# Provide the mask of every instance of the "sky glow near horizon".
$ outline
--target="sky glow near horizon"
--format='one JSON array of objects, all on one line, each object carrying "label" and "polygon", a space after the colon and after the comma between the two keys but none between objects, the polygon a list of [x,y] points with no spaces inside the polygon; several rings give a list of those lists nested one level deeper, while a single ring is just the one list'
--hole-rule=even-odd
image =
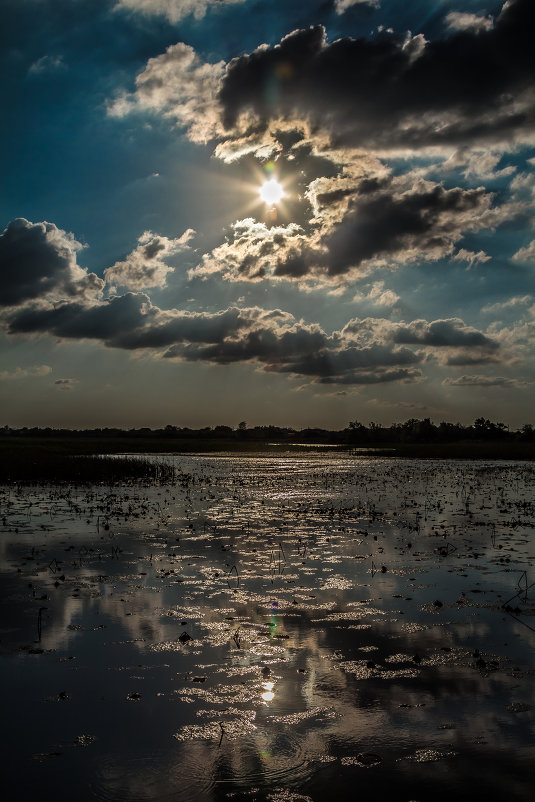
[{"label": "sky glow near horizon", "polygon": [[535,310],[534,266],[535,70],[531,50],[535,5],[531,0],[458,0],[289,2],[254,0],[5,0],[1,8],[3,108],[0,249],[1,426],[199,426],[238,423],[343,428],[350,420],[390,422],[416,417],[469,423],[480,415],[515,426],[533,421]]}]

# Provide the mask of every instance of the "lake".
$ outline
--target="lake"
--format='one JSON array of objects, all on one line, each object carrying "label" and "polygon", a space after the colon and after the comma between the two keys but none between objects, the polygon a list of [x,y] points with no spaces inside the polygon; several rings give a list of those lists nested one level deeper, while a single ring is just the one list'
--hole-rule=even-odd
[{"label": "lake", "polygon": [[329,452],[300,455],[191,455],[164,458],[178,466],[175,484],[43,485],[0,487],[0,569],[2,573],[0,644],[5,799],[26,798],[33,788],[43,799],[136,801],[169,800],[271,800],[283,802],[353,798],[413,802],[479,799],[532,800],[535,780],[535,462],[412,461]]}]

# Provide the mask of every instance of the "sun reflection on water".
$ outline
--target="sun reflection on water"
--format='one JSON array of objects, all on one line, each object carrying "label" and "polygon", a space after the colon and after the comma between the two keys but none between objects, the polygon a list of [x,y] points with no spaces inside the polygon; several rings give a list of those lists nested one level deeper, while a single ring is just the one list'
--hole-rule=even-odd
[{"label": "sun reflection on water", "polygon": [[261,693],[261,697],[264,702],[271,702],[274,698],[275,695],[273,690],[275,682],[263,682],[262,684],[263,692]]}]

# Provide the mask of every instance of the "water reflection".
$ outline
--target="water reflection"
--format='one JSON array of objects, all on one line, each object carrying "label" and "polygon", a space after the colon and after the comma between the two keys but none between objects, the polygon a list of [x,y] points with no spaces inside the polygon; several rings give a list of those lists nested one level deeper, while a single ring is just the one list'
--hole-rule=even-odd
[{"label": "water reflection", "polygon": [[275,695],[273,689],[275,686],[275,682],[263,682],[262,684],[263,692],[261,693],[261,697],[264,702],[270,702],[274,699]]},{"label": "water reflection", "polygon": [[148,800],[249,798],[283,799],[283,791],[319,801],[332,794],[333,782],[342,796],[352,796],[356,782],[365,799],[483,798],[531,799],[535,750],[535,690],[531,654],[535,648],[534,465],[357,460],[337,453],[316,457],[180,457],[183,476],[176,486],[64,487],[18,487],[1,489],[0,563],[2,582],[0,643],[5,715],[13,736],[6,740],[7,792],[12,795],[38,784],[45,795],[68,798],[75,783],[80,799]]}]

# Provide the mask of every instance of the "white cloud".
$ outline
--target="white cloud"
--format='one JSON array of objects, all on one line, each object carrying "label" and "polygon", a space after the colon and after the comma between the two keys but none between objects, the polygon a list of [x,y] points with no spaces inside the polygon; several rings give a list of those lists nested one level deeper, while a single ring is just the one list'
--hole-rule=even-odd
[{"label": "white cloud", "polygon": [[488,261],[492,258],[483,251],[475,252],[462,248],[461,248],[451,257],[452,261],[467,262],[468,264],[468,269],[479,263],[483,263]]},{"label": "white cloud", "polygon": [[453,11],[446,15],[445,21],[447,28],[452,31],[470,31],[476,33],[480,33],[491,30],[494,26],[494,21],[493,17],[489,15],[485,17],[469,12],[465,12]]},{"label": "white cloud", "polygon": [[245,2],[247,0],[117,0],[115,7],[116,10],[128,10],[142,13],[146,15],[158,15],[165,16],[169,21],[174,23],[190,15],[194,16],[197,20],[203,18],[207,12],[212,8],[219,8],[225,5],[234,5]]},{"label": "white cloud", "polygon": [[380,5],[380,0],[335,0],[335,9],[338,14],[342,14],[349,8],[356,5],[366,5],[377,9]]},{"label": "white cloud", "polygon": [[357,292],[353,298],[353,302],[366,302],[377,306],[392,307],[399,301],[400,296],[392,290],[388,289],[384,290],[384,281],[378,281],[373,283],[367,292]]},{"label": "white cloud", "polygon": [[496,314],[509,309],[513,309],[519,306],[527,306],[533,303],[534,299],[532,295],[525,295],[523,296],[515,296],[505,301],[487,305],[481,308],[481,312],[485,314]]},{"label": "white cloud", "polygon": [[181,237],[172,239],[146,231],[138,239],[139,245],[122,260],[117,262],[112,266],[104,271],[105,278],[108,285],[119,286],[135,290],[139,290],[151,287],[160,287],[165,286],[167,274],[174,269],[166,263],[164,259],[188,247],[188,243],[195,234],[194,229],[187,229]]},{"label": "white cloud", "polygon": [[204,143],[223,132],[220,120],[221,114],[217,97],[225,66],[223,61],[213,64],[202,62],[192,47],[180,42],[168,47],[165,52],[159,56],[149,59],[144,70],[136,78],[136,88],[134,92],[121,95],[110,104],[107,114],[117,117],[121,117],[133,111],[160,113],[167,117],[175,120],[177,125],[187,129],[189,138],[195,142]]},{"label": "white cloud", "polygon": [[48,55],[44,55],[31,64],[28,71],[28,75],[37,75],[48,72],[54,72],[66,69],[66,66],[61,55],[56,56]]},{"label": "white cloud", "polygon": [[47,375],[52,372],[52,368],[47,365],[42,365],[38,366],[35,366],[28,368],[17,367],[14,371],[0,371],[0,381],[9,381],[22,379],[30,377],[38,377]]},{"label": "white cloud", "polygon": [[518,250],[512,257],[514,261],[522,263],[535,263],[535,239],[529,245],[525,247]]}]

